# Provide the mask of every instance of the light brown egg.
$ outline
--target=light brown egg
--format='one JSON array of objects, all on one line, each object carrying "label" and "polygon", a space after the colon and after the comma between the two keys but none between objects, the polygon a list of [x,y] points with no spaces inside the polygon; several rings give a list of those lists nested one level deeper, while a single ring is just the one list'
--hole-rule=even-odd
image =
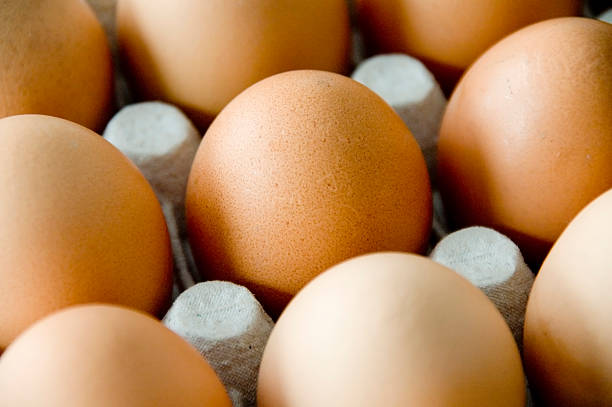
[{"label": "light brown egg", "polygon": [[150,186],[135,166],[112,145],[90,130],[62,119],[36,115],[23,115],[0,119],[0,351],[4,348],[22,331],[35,321],[53,311],[70,305],[89,302],[106,302],[123,304],[152,313],[160,312],[166,304],[171,286],[171,261],[168,233],[160,206]]},{"label": "light brown egg", "polygon": [[609,190],[586,207],[570,224],[555,244],[537,276],[527,307],[524,336],[524,356],[531,387],[543,400],[545,406],[570,406],[595,407],[612,405],[612,314],[612,299],[610,295],[612,255],[612,190]]},{"label": "light brown egg", "polygon": [[20,336],[8,349],[0,360],[0,405],[15,407],[37,406],[54,407],[149,407],[153,406],[208,407],[230,407],[231,403],[220,381],[213,370],[194,348],[153,318],[126,308],[102,305],[90,305],[70,308],[54,314],[38,322]]},{"label": "light brown egg", "polygon": [[238,1],[216,0],[118,0],[118,34],[123,61],[131,74],[132,81],[143,98],[164,100],[180,106],[201,127],[208,125],[227,103],[250,85],[273,74],[296,69],[317,69],[343,73],[347,68],[350,43],[349,21],[346,0],[260,0]]},{"label": "light brown egg", "polygon": [[545,21],[523,29],[501,41],[483,55],[464,76],[450,100],[443,119],[438,148],[438,179],[449,218],[455,226],[484,225],[500,230],[513,239],[531,262],[540,262],[568,223],[586,204],[612,186],[612,25],[590,19],[571,17]]},{"label": "light brown egg", "polygon": [[0,117],[32,113],[49,115],[64,118],[98,131],[103,129],[111,109],[113,84],[111,58],[105,34],[91,9],[83,0],[5,0],[0,3]]},{"label": "light brown egg", "polygon": [[189,180],[186,199],[187,218],[190,240],[198,266],[207,278],[229,280],[246,285],[272,314],[278,315],[290,298],[312,278],[330,266],[353,256],[379,250],[418,251],[424,249],[431,226],[432,207],[430,185],[424,160],[417,143],[399,117],[381,98],[364,86],[344,76],[321,71],[294,71],[265,79],[247,90],[229,104],[210,127],[197,153]]},{"label": "light brown egg", "polygon": [[377,406],[423,406],[434,407],[467,406],[525,407],[525,382],[518,349],[507,325],[493,304],[478,289],[456,273],[426,258],[402,253],[378,253],[352,259],[333,267],[308,284],[287,307],[273,330],[265,349],[259,375],[257,398],[259,407],[305,407],[331,405],[338,407]]},{"label": "light brown egg", "polygon": [[371,51],[379,53],[402,52],[415,56],[427,64],[448,91],[452,88],[464,70],[481,54],[488,48],[507,35],[523,27],[541,20],[557,17],[576,15],[580,9],[581,0],[473,0],[467,1],[445,0],[356,0],[362,29]]}]

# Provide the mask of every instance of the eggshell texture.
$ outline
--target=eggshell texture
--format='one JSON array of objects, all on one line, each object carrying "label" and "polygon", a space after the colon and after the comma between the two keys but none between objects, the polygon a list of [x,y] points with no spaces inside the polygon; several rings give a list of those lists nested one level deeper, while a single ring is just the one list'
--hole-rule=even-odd
[{"label": "eggshell texture", "polygon": [[528,303],[524,337],[524,356],[531,387],[549,406],[612,406],[612,348],[612,318],[610,312],[612,301],[610,297],[612,253],[612,189],[588,205],[570,224],[555,244],[538,274]]},{"label": "eggshell texture", "polygon": [[77,0],[4,0],[0,5],[0,117],[30,113],[43,114],[65,118],[95,130],[101,130],[110,112],[112,101],[112,64],[107,41],[104,32],[90,8],[85,2]]},{"label": "eggshell texture", "polygon": [[499,40],[518,29],[541,20],[557,17],[576,15],[580,9],[581,0],[473,0],[465,2],[453,0],[357,0],[357,7],[361,26],[370,49],[376,53],[403,52],[416,57],[424,61],[448,91],[454,85],[463,71],[484,51]]},{"label": "eggshell texture", "polygon": [[612,26],[595,20],[573,17],[551,20],[533,25],[515,33],[498,43],[479,59],[464,76],[450,100],[442,124],[438,148],[440,187],[449,218],[455,226],[483,225],[492,227],[506,234],[518,244],[529,261],[541,261],[554,242],[573,217],[589,202],[612,186]]},{"label": "eggshell texture", "polygon": [[91,305],[71,308],[52,315],[36,323],[13,343],[0,360],[0,405],[16,407],[36,406],[57,407],[141,407],[164,406],[199,407],[230,407],[231,403],[221,383],[212,369],[196,350],[153,318],[126,308],[101,305]]},{"label": "eggshell texture", "polygon": [[399,117],[381,98],[364,86],[344,76],[321,71],[295,71],[268,78],[251,87],[231,102],[210,127],[201,144],[192,167],[186,195],[187,224],[194,255],[200,269],[210,279],[228,280],[248,286],[271,314],[278,315],[293,295],[315,276],[330,266],[353,256],[379,250],[419,251],[424,248],[431,226],[432,207],[430,186],[424,159],[417,143]]},{"label": "eggshell texture", "polygon": [[36,115],[24,115],[0,119],[0,236],[0,349],[4,348],[30,324],[54,310],[74,304],[97,301],[123,304],[153,313],[160,312],[165,305],[171,289],[171,259],[167,229],[160,206],[151,188],[139,171],[112,145],[88,129],[62,119]]},{"label": "eggshell texture", "polygon": [[508,327],[491,302],[474,286],[451,270],[428,259],[413,255],[398,253],[377,253],[353,259],[333,267],[314,280],[299,293],[285,310],[274,329],[265,349],[258,381],[258,407],[292,407],[333,405],[338,407],[377,406],[420,406],[437,407],[460,406],[525,406],[525,383],[519,353]]},{"label": "eggshell texture", "polygon": [[349,20],[346,0],[261,0],[239,1],[215,0],[118,0],[118,31],[121,53],[137,89],[143,98],[164,100],[180,106],[201,127],[208,125],[227,103],[247,87],[264,78],[282,72],[297,69],[318,69],[344,73],[348,62],[350,42]]}]

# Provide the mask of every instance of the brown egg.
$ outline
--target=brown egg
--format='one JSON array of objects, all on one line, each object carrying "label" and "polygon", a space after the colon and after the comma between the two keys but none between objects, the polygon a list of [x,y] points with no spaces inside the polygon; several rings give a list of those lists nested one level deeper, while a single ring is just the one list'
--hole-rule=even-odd
[{"label": "brown egg", "polygon": [[74,304],[92,302],[106,302],[123,304],[153,313],[160,312],[166,303],[171,286],[171,260],[168,234],[160,206],[149,184],[133,164],[108,142],[88,129],[62,119],[36,115],[24,115],[0,119],[0,350],[4,348],[22,331],[35,321],[53,311]]},{"label": "brown egg", "polygon": [[0,91],[0,117],[31,113],[44,114],[64,118],[95,130],[102,130],[110,112],[112,101],[112,67],[110,53],[104,32],[90,8],[85,2],[77,0],[5,0],[0,3]]},{"label": "brown egg", "polygon": [[142,407],[161,406],[200,407],[230,407],[231,403],[220,381],[213,370],[194,348],[153,318],[126,308],[102,305],[90,305],[70,308],[54,314],[38,322],[20,336],[8,349],[0,360],[0,405],[16,407],[36,406],[55,407]]},{"label": "brown egg", "polygon": [[570,224],[555,244],[537,276],[527,307],[524,336],[524,356],[530,385],[547,406],[568,406],[595,407],[612,405],[612,349],[610,345],[612,341],[612,300],[610,296],[612,255],[612,189],[588,205]]},{"label": "brown egg", "polygon": [[553,243],[574,216],[593,199],[612,186],[612,25],[594,20],[574,17],[549,20],[523,29],[496,44],[473,65],[463,78],[452,96],[443,119],[438,148],[438,177],[448,215],[455,226],[481,225],[493,227],[510,236],[521,248],[527,259],[533,262],[541,261]]},{"label": "brown egg", "polygon": [[417,143],[396,113],[379,97],[364,86],[344,76],[321,71],[295,71],[268,78],[251,87],[230,103],[210,127],[196,155],[189,180],[186,199],[188,229],[196,261],[207,278],[235,281],[250,288],[270,313],[278,315],[290,298],[312,278],[330,266],[353,256],[379,250],[418,251],[424,248],[431,226],[432,207],[429,181],[423,157]]},{"label": "brown egg", "polygon": [[451,90],[461,74],[484,51],[499,40],[518,29],[541,20],[557,17],[576,15],[580,9],[581,0],[473,0],[469,1],[443,0],[356,0],[361,26],[370,49],[376,53],[404,52],[420,59],[427,64],[447,90]]},{"label": "brown egg", "polygon": [[260,0],[238,1],[216,0],[118,0],[118,30],[121,53],[134,84],[143,98],[164,100],[180,106],[201,127],[208,125],[227,103],[250,85],[273,74],[296,69],[316,69],[340,72],[346,71],[349,52],[350,31],[346,0]]},{"label": "brown egg", "polygon": [[482,292],[456,273],[426,258],[402,253],[377,253],[353,259],[333,267],[308,284],[287,307],[273,330],[265,349],[259,373],[257,399],[259,407],[304,407],[332,405],[336,407],[375,406],[426,406],[431,407],[470,406],[525,407],[525,383],[519,352],[507,325],[495,307]]}]

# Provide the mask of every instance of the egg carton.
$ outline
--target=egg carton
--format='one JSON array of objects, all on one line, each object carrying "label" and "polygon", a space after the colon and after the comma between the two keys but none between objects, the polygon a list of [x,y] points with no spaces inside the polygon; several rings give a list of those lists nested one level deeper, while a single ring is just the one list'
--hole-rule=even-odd
[{"label": "egg carton", "polygon": [[[116,64],[116,104],[118,112],[106,128],[104,136],[134,161],[152,185],[162,205],[170,234],[176,271],[173,292],[174,304],[163,321],[196,347],[215,369],[226,386],[235,406],[255,406],[255,383],[263,349],[274,324],[254,297],[242,287],[226,282],[206,282],[196,267],[186,233],[183,199],[190,165],[200,141],[200,135],[188,118],[174,106],[159,102],[134,103],[134,98],[120,69]],[[520,347],[525,306],[534,275],[525,263],[518,247],[506,237],[490,229],[474,228],[453,232],[448,226],[439,192],[434,189],[434,210],[433,227],[428,252],[433,259],[457,271],[483,290],[496,305],[507,321]],[[433,76],[421,62],[406,55],[394,54],[365,59],[364,44],[359,32],[353,30],[352,62],[355,69],[351,77],[369,87],[389,103],[412,131],[423,151],[435,187],[435,149],[440,122],[446,103],[445,95]],[[88,0],[97,12],[109,36],[114,59],[118,62],[114,17],[115,0]],[[210,320],[223,320],[225,324],[202,326],[200,317],[196,315],[208,315]],[[584,14],[592,15],[598,8],[587,3]],[[217,338],[215,332],[233,330],[232,335]],[[528,405],[534,405],[529,396]],[[147,148],[157,151],[153,155]]]}]

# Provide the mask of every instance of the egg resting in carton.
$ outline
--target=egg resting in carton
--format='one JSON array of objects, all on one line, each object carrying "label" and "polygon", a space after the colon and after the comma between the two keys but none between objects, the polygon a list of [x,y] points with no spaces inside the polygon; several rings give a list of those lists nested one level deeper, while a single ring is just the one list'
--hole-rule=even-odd
[{"label": "egg resting in carton", "polygon": [[[186,241],[180,241],[183,224],[176,222],[175,214],[182,204],[178,196],[182,198],[189,169],[184,163],[190,163],[199,142],[199,136],[186,117],[172,106],[156,102],[150,102],[128,106],[118,113],[109,124],[104,135],[138,165],[154,187],[164,208],[173,241],[174,255],[178,281],[177,292],[187,289],[177,300],[165,319],[166,324],[194,345],[211,364],[226,385],[235,406],[254,405],[254,386],[263,347],[273,324],[252,296],[242,304],[239,297],[233,297],[241,289],[229,283],[207,283],[190,288],[200,278],[190,258]],[[220,299],[227,301],[234,298],[236,306],[249,306],[260,310],[255,321],[240,328],[240,313],[228,314]],[[212,322],[222,320],[228,325],[238,324],[238,332],[225,338],[215,337],[215,333],[220,327]],[[488,250],[488,261],[494,263],[497,255],[494,246],[485,244],[471,251]],[[457,254],[458,261],[454,264],[452,254],[448,265],[455,269],[465,258]],[[246,358],[234,368],[227,364],[237,359]],[[248,343],[252,346],[249,354],[239,350]],[[506,299],[497,295],[497,305],[503,307]],[[469,239],[459,239],[469,253]],[[245,387],[245,377],[250,377],[251,388]],[[487,271],[492,274],[501,271],[491,266]],[[513,307],[511,318],[521,318]],[[525,300],[526,293],[522,291],[516,295]],[[174,165],[177,160],[168,157],[181,157],[178,161],[181,165]],[[198,318],[193,318],[193,312],[199,314]],[[235,373],[236,369],[242,369],[243,373]],[[516,264],[517,270],[521,271],[520,264]],[[237,378],[239,385],[231,382]]]}]

